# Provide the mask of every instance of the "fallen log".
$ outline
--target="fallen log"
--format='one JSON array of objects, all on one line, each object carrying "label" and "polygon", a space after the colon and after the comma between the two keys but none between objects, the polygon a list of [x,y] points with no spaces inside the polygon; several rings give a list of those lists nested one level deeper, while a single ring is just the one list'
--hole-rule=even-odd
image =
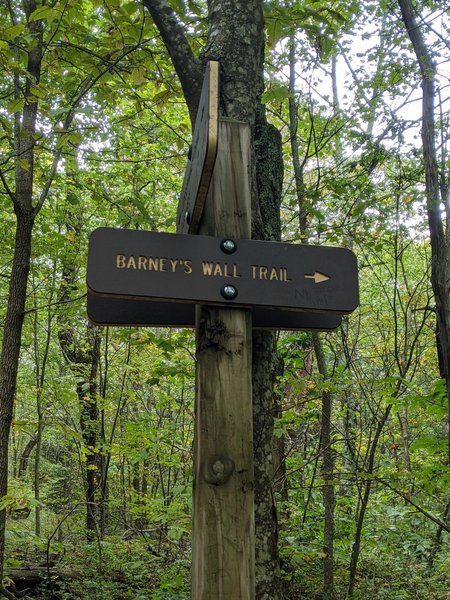
[{"label": "fallen log", "polygon": [[22,590],[26,588],[33,588],[47,581],[49,575],[53,580],[60,579],[76,579],[82,577],[82,572],[67,568],[58,568],[52,567],[48,570],[46,566],[27,566],[29,567],[13,568],[6,568],[4,572],[5,576],[11,580],[17,589]]},{"label": "fallen log", "polygon": [[[82,579],[86,576],[86,572],[66,567],[59,567],[59,566],[47,568],[46,566],[36,565],[32,566],[17,568],[5,568],[5,576],[10,579],[18,590],[22,590],[36,587],[39,585],[47,583],[50,576],[52,584],[63,581]],[[108,580],[121,583],[126,581],[125,574],[121,571],[115,570],[107,573]]]}]

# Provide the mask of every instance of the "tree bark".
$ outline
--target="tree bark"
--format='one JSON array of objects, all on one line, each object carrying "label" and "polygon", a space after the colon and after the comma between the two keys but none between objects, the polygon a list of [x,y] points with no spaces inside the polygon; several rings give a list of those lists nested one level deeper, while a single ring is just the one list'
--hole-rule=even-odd
[{"label": "tree bark", "polygon": [[[76,330],[67,314],[60,314],[58,318],[59,322],[58,340],[64,356],[70,368],[77,376],[76,391],[80,409],[80,426],[84,447],[85,468],[86,530],[87,541],[93,541],[98,536],[97,506],[96,502],[100,469],[97,446],[97,438],[100,430],[99,415],[97,400],[97,374],[100,358],[100,337],[96,327],[86,322],[81,332]],[[77,283],[77,274],[75,258],[77,248],[73,248],[73,254],[64,260],[61,278],[60,301],[67,304],[72,299]],[[68,213],[66,219],[67,229],[79,237],[81,230],[81,224],[77,215]],[[74,162],[73,155],[70,161]]]},{"label": "tree bark", "polygon": [[36,437],[32,437],[26,444],[24,449],[21,454],[19,462],[18,477],[20,478],[25,476],[26,471],[28,467],[30,456],[37,442]]},{"label": "tree bark", "polygon": [[143,0],[143,4],[148,10],[155,24],[159,31],[180,80],[188,108],[192,125],[195,123],[202,85],[204,65],[199,60],[195,58],[186,37],[186,32],[166,0]]},{"label": "tree bark", "polygon": [[425,173],[426,200],[431,249],[431,282],[436,305],[437,329],[437,348],[440,358],[441,376],[445,379],[446,385],[448,409],[447,425],[448,429],[447,460],[450,466],[450,231],[444,227],[441,210],[441,201],[444,205],[447,213],[447,225],[450,219],[448,201],[448,183],[445,172],[439,173],[436,148],[435,96],[436,67],[423,35],[422,30],[417,21],[411,0],[398,0],[403,20],[415,53],[422,80],[422,138]]},{"label": "tree bark", "polygon": [[[422,142],[425,177],[426,201],[431,250],[431,281],[435,303],[435,310],[437,323],[436,332],[436,343],[440,373],[446,384],[447,402],[447,462],[450,466],[450,226],[450,215],[449,196],[450,182],[444,165],[439,173],[436,144],[435,97],[436,66],[417,20],[411,0],[398,0],[403,21],[415,53],[422,83]],[[438,526],[429,559],[430,569],[441,540],[442,527]],[[441,209],[441,201],[445,207],[446,221],[444,226]],[[448,514],[450,503],[447,502],[444,512],[444,521]]]},{"label": "tree bark", "polygon": [[[16,114],[14,132],[14,147],[16,156],[20,156],[21,160],[15,163],[15,191],[7,190],[13,203],[16,219],[15,245],[8,294],[8,300],[3,332],[3,338],[0,359],[0,498],[7,494],[8,474],[8,445],[17,380],[18,366],[20,354],[22,330],[25,312],[27,288],[31,256],[32,234],[37,209],[33,208],[34,144],[34,134],[36,129],[37,103],[30,92],[32,84],[39,83],[42,57],[42,24],[39,20],[27,23],[29,33],[34,39],[34,45],[30,45],[27,61],[27,76],[24,86],[25,103],[22,114],[22,119]],[[3,575],[4,562],[6,510],[0,510],[0,583]],[[36,7],[34,0],[30,0],[24,3],[24,9],[27,20]],[[14,92],[18,92],[17,84]]]},{"label": "tree bark", "polygon": [[[434,536],[433,541],[428,558],[427,562],[429,571],[433,569],[434,560],[442,542],[442,534],[445,528],[441,523],[437,528]],[[447,523],[450,512],[450,500],[448,500],[444,509],[442,517],[442,522]]]},{"label": "tree bark", "polygon": [[[323,594],[325,600],[333,600],[334,596],[334,509],[335,503],[334,480],[334,456],[331,431],[332,421],[332,409],[333,395],[328,391],[323,391],[322,396],[321,429],[320,438],[320,453],[322,458],[321,473],[323,482],[322,493],[324,512],[323,541]],[[289,107],[290,141],[299,214],[299,227],[301,239],[307,244],[308,238],[308,208],[306,203],[304,179],[304,167],[307,157],[301,163],[297,132],[298,124],[297,108],[295,99],[296,89],[296,64],[295,37],[292,35],[290,42],[290,73],[289,86],[290,90]],[[312,340],[319,373],[325,381],[328,377],[326,360],[321,339],[318,333],[312,333]]]},{"label": "tree bark", "polygon": [[[0,498],[7,494],[8,461],[8,442],[13,413],[13,408],[16,386],[21,343],[22,328],[24,318],[27,286],[31,253],[31,242],[34,217],[31,211],[24,211],[18,207],[16,211],[17,219],[14,256],[12,265],[8,298],[8,303],[3,332],[3,339],[0,360]],[[0,582],[2,576],[4,560],[5,524],[6,514],[5,510],[0,510]]]},{"label": "tree bark", "polygon": [[[256,600],[281,600],[283,596],[278,545],[278,524],[274,477],[279,476],[279,472],[275,473],[274,450],[274,416],[279,410],[278,399],[274,391],[274,384],[279,371],[279,360],[276,354],[276,337],[274,332],[254,330],[252,338],[252,369],[255,493],[255,533],[256,539],[255,562]],[[280,133],[276,128],[268,123],[263,106],[257,108],[254,141],[256,176],[257,202],[253,209],[252,232],[253,237],[276,241],[281,239],[280,205],[283,180],[283,162]]]},{"label": "tree bark", "polygon": [[[100,338],[94,326],[87,324],[84,337],[80,339],[75,331],[66,319],[60,317],[60,329],[58,333],[59,342],[64,355],[70,367],[79,377],[76,386],[76,391],[80,408],[80,426],[83,438],[85,457],[85,487],[86,509],[86,536],[89,542],[97,537],[98,529],[97,524],[96,495],[98,487],[99,468],[96,444],[99,427],[97,397],[97,373],[100,356]],[[70,291],[74,284],[70,271],[63,274],[63,286],[60,300],[67,302],[70,296]]]},{"label": "tree bark", "polygon": [[384,427],[389,417],[392,407],[392,403],[386,407],[384,413],[378,423],[372,444],[370,448],[367,466],[364,472],[368,477],[364,484],[364,492],[362,496],[360,505],[356,520],[356,527],[355,538],[353,543],[349,570],[348,597],[352,599],[356,581],[356,571],[361,548],[362,533],[365,516],[369,501],[373,481],[372,478],[374,472],[375,462],[375,458],[379,440]]},{"label": "tree bark", "polygon": [[[46,331],[42,354],[39,347],[39,333],[38,310],[36,297],[34,303],[34,321],[33,326],[34,348],[36,383],[36,399],[37,429],[35,439],[34,437],[36,447],[34,465],[34,491],[36,504],[35,509],[35,534],[39,537],[41,533],[41,515],[40,492],[40,465],[43,433],[45,424],[44,417],[44,398],[43,393],[45,382],[46,369],[49,353],[51,337],[51,331],[52,317],[50,307],[52,305],[53,291],[53,285],[49,300],[49,309],[46,321]],[[55,275],[55,269],[52,274]],[[54,285],[54,276],[52,282]]]},{"label": "tree bark", "polygon": [[283,596],[281,583],[278,550],[278,525],[277,512],[274,493],[274,470],[272,445],[273,438],[274,405],[272,389],[273,381],[276,371],[274,363],[276,356],[274,348],[275,342],[273,334],[269,332],[254,330],[252,339],[253,355],[252,375],[253,389],[254,454],[255,488],[255,526],[256,544],[255,548],[256,580],[256,600],[281,600]]},{"label": "tree bark", "polygon": [[37,394],[37,418],[38,420],[36,438],[36,447],[34,467],[34,497],[36,502],[35,511],[35,535],[40,538],[41,532],[41,517],[40,494],[40,461],[42,445],[42,439],[44,427],[42,400],[42,388],[39,388]]},{"label": "tree bark", "polygon": [[[334,510],[335,502],[334,479],[334,457],[331,428],[332,422],[332,394],[325,390],[322,394],[322,401],[320,447],[322,458],[321,472],[323,483],[322,492],[324,512],[323,549],[324,555],[323,564],[324,600],[333,600],[334,596]],[[326,363],[321,340],[317,333],[312,334],[314,348],[319,372],[325,381],[328,377]]]}]

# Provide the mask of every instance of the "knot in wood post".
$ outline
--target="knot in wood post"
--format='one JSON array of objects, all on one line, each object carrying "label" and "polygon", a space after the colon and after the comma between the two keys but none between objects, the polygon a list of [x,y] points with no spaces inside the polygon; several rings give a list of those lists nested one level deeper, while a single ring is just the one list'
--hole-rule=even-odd
[{"label": "knot in wood post", "polygon": [[230,478],[235,469],[235,465],[233,460],[227,457],[221,456],[215,456],[208,461],[205,465],[204,472],[204,478],[207,483],[218,486],[220,485],[224,485]]}]

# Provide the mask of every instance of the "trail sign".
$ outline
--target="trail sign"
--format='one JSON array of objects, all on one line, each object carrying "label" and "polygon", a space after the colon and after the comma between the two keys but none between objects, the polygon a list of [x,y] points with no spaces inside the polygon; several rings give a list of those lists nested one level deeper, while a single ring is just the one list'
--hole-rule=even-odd
[{"label": "trail sign", "polygon": [[218,147],[218,119],[219,97],[219,62],[211,61],[207,63],[194,130],[188,165],[186,170],[179,202],[177,221],[177,231],[184,233],[196,233],[198,228],[212,175]]},{"label": "trail sign", "polygon": [[[195,327],[195,304],[158,301],[138,300],[134,299],[98,296],[88,291],[87,296],[87,311],[89,318],[94,324],[104,326],[140,326],[190,328]],[[337,314],[296,312],[253,308],[252,313],[252,325],[253,329],[301,330],[327,331],[336,329],[341,323],[341,316]]]},{"label": "trail sign", "polygon": [[340,248],[247,240],[220,239],[213,237],[106,228],[99,228],[92,233],[89,242],[87,284],[90,291],[95,294],[114,297],[161,300],[179,302],[273,308],[300,311],[351,313],[358,304],[358,282],[356,257],[350,250]]}]

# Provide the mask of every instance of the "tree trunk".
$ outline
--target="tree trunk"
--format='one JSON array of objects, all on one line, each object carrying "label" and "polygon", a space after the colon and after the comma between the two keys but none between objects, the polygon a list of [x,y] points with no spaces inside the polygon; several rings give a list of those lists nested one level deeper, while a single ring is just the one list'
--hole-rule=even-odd
[{"label": "tree trunk", "polygon": [[[36,212],[33,208],[34,146],[34,135],[36,127],[37,103],[30,92],[31,86],[39,82],[42,56],[42,25],[39,20],[27,24],[29,33],[34,39],[34,45],[30,44],[27,63],[27,77],[24,86],[24,95],[26,100],[21,119],[19,113],[15,114],[14,135],[15,155],[22,160],[15,165],[15,192],[7,190],[13,202],[16,219],[15,245],[8,294],[8,301],[3,330],[3,338],[0,359],[0,498],[7,494],[8,468],[8,446],[16,386],[21,343],[21,339],[25,310],[27,287],[31,256],[32,233]],[[5,510],[0,510],[0,584],[3,576],[6,520]],[[27,20],[36,7],[35,2],[31,0],[23,5]],[[20,90],[16,84],[15,94],[19,94]]]},{"label": "tree trunk", "polygon": [[99,362],[99,354],[100,338],[92,326],[87,325],[87,337],[89,345],[89,353],[84,357],[88,375],[85,380],[77,383],[77,393],[81,410],[80,423],[86,455],[85,476],[86,518],[86,536],[88,541],[92,541],[98,536],[97,509],[96,495],[98,487],[99,470],[97,445],[98,424],[98,409],[96,397],[97,393],[97,383],[96,379]]},{"label": "tree trunk", "polygon": [[[331,424],[332,420],[332,394],[328,391],[322,391],[321,431],[320,438],[320,452],[322,456],[321,472],[323,483],[322,492],[324,511],[323,551],[324,555],[323,564],[324,600],[333,600],[334,596],[334,510],[335,502],[334,479],[334,454],[332,444]],[[322,344],[318,334],[313,332],[312,337],[319,372],[325,381],[328,376]]]},{"label": "tree trunk", "polygon": [[[12,266],[8,298],[8,303],[3,330],[3,339],[0,360],[0,498],[7,494],[8,465],[8,442],[13,413],[13,409],[21,344],[22,329],[24,317],[28,277],[30,265],[32,232],[34,221],[34,217],[31,211],[24,211],[16,209],[17,220],[14,257]],[[4,561],[5,526],[6,514],[5,510],[0,510],[0,582],[2,577]]]},{"label": "tree trunk", "polygon": [[[398,0],[403,21],[415,53],[422,80],[422,141],[425,176],[426,201],[431,250],[431,282],[433,291],[437,324],[436,331],[436,343],[440,373],[446,384],[447,404],[447,462],[450,466],[450,226],[450,213],[449,196],[450,184],[445,157],[442,159],[441,173],[438,166],[436,142],[435,101],[436,91],[435,87],[436,67],[417,19],[411,0]],[[440,543],[442,528],[438,527],[429,559],[430,569]],[[441,208],[441,201],[445,209],[446,221],[444,226]],[[447,504],[444,510],[444,519],[448,515],[450,503]]]},{"label": "tree trunk", "polygon": [[38,423],[36,437],[36,447],[34,467],[34,497],[36,502],[35,511],[35,535],[40,538],[41,532],[41,517],[40,494],[40,462],[42,443],[42,438],[44,426],[43,418],[42,397],[42,388],[39,388],[37,396],[37,415]]},{"label": "tree trunk", "polygon": [[[96,513],[96,494],[98,487],[99,466],[98,462],[97,437],[99,429],[99,418],[97,400],[97,374],[100,357],[100,338],[94,326],[87,324],[82,335],[73,328],[71,323],[66,316],[60,315],[59,320],[60,329],[58,333],[59,342],[65,358],[73,372],[77,374],[78,378],[76,389],[80,410],[80,426],[84,445],[85,467],[86,529],[86,537],[90,542],[97,536],[98,532]],[[75,285],[76,273],[72,265],[66,265],[62,277],[61,301],[68,302]]]},{"label": "tree trunk", "polygon": [[411,472],[411,464],[409,447],[410,447],[409,425],[408,418],[408,407],[406,406],[398,412],[398,417],[402,438],[404,467],[406,471]]},{"label": "tree trunk", "polygon": [[[274,332],[254,330],[252,338],[252,369],[255,493],[255,564],[256,600],[281,600],[283,596],[278,547],[278,524],[274,478],[279,476],[279,469],[275,473],[274,452],[274,414],[279,410],[277,397],[274,392],[274,384],[279,371],[279,363],[276,353],[276,340]],[[268,240],[281,240],[280,206],[283,180],[283,162],[280,132],[268,122],[262,105],[257,110],[254,143],[256,174],[256,186],[258,197],[258,210],[256,216],[254,211],[252,227],[254,237],[261,237]],[[284,456],[280,453],[279,457],[284,461]]]},{"label": "tree trunk", "polygon": [[302,240],[307,240],[308,215],[308,207],[306,203],[304,177],[304,169],[305,159],[303,163],[300,159],[300,151],[298,139],[298,108],[296,98],[296,67],[297,63],[295,34],[290,37],[289,50],[289,93],[289,125],[290,143],[292,158],[292,164],[294,172],[295,187],[299,213],[298,216],[299,231]]},{"label": "tree trunk", "polygon": [[448,200],[448,174],[442,170],[440,174],[438,166],[435,134],[436,130],[434,107],[436,92],[435,87],[436,67],[416,18],[411,0],[398,0],[404,23],[415,53],[422,80],[422,137],[427,210],[432,259],[431,264],[431,282],[436,305],[437,329],[437,348],[440,358],[441,376],[445,379],[447,392],[448,412],[447,426],[448,430],[447,461],[450,466],[450,232],[445,230],[441,209],[441,201],[446,209],[447,225],[450,219]]},{"label": "tree trunk", "polygon": [[36,445],[37,442],[36,437],[32,437],[27,443],[20,456],[18,473],[17,475],[19,478],[24,477],[27,469],[31,453]]},{"label": "tree trunk", "polygon": [[274,404],[272,388],[275,371],[274,367],[275,351],[274,353],[275,340],[272,332],[254,330],[252,339],[253,353],[253,398],[254,447],[255,495],[255,526],[256,544],[255,548],[256,580],[256,600],[282,600],[282,594],[278,549],[278,527],[277,512],[274,494],[273,438]]},{"label": "tree trunk", "polygon": [[[442,542],[442,534],[444,530],[443,526],[439,525],[434,535],[433,542],[427,562],[429,571],[433,569],[434,560]],[[442,520],[447,524],[450,511],[450,500],[448,500],[442,515]]]},{"label": "tree trunk", "polygon": [[349,571],[348,597],[352,599],[356,582],[356,573],[361,547],[362,532],[365,516],[369,501],[371,491],[372,481],[371,477],[374,471],[376,453],[380,436],[391,412],[392,405],[388,405],[382,417],[378,423],[372,444],[370,448],[367,467],[364,472],[368,477],[364,483],[364,492],[362,496],[356,520],[356,527],[355,538],[353,543]]},{"label": "tree trunk", "polygon": [[[34,322],[33,326],[34,348],[36,383],[36,398],[37,430],[35,440],[36,448],[34,466],[34,491],[36,504],[35,509],[35,534],[39,537],[41,533],[41,516],[40,493],[40,465],[43,433],[45,424],[44,419],[44,406],[43,393],[45,382],[46,369],[49,353],[51,337],[51,331],[52,317],[50,307],[52,305],[53,293],[53,286],[48,300],[49,308],[46,321],[46,331],[42,354],[41,355],[39,344],[38,312],[37,299],[34,299]],[[56,273],[54,268],[52,285],[54,282]]]},{"label": "tree trunk", "polygon": [[[323,584],[325,600],[333,600],[334,596],[334,509],[335,503],[334,480],[334,457],[331,432],[332,404],[333,397],[329,391],[323,391],[322,396],[322,406],[320,444],[320,453],[322,458],[321,473],[323,482],[322,493],[324,512],[323,545],[324,558],[323,563]],[[297,199],[299,210],[299,227],[301,238],[306,244],[308,240],[308,209],[305,196],[304,174],[303,170],[306,159],[301,163],[297,133],[298,123],[297,105],[295,100],[296,88],[296,64],[295,37],[292,35],[290,42],[290,73],[289,86],[290,90],[289,107],[290,141]],[[325,381],[328,377],[325,355],[319,333],[312,333],[312,340],[319,373]]]}]

